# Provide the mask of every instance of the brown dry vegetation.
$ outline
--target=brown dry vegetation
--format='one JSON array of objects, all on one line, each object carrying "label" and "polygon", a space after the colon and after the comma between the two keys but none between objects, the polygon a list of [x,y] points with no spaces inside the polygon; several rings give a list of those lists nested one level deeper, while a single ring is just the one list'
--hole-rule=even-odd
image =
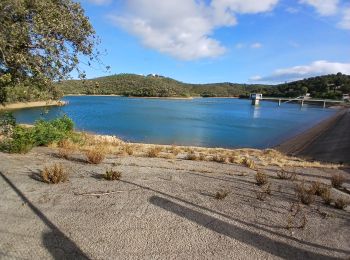
[{"label": "brown dry vegetation", "polygon": [[271,189],[271,183],[269,183],[267,184],[263,186],[262,186],[260,190],[256,191],[256,196],[258,200],[264,201],[269,194],[270,196],[272,192]]},{"label": "brown dry vegetation", "polygon": [[350,201],[342,197],[339,198],[334,201],[335,205],[336,208],[339,209],[345,209],[350,203]]},{"label": "brown dry vegetation", "polygon": [[124,146],[124,150],[126,154],[131,155],[135,154],[134,153],[134,149],[132,145],[128,144]]},{"label": "brown dry vegetation", "polygon": [[193,152],[195,151],[191,151],[186,155],[185,159],[188,160],[197,160],[200,158]]},{"label": "brown dry vegetation", "polygon": [[295,192],[297,197],[300,202],[306,205],[309,205],[315,200],[313,190],[309,187],[306,186],[304,181],[303,180],[300,184],[296,184],[295,188]]},{"label": "brown dry vegetation", "polygon": [[326,192],[327,188],[327,185],[324,184],[319,182],[320,181],[314,181],[316,182],[312,182],[310,189],[309,187],[309,192],[315,195],[320,196],[325,192]]},{"label": "brown dry vegetation", "polygon": [[333,201],[333,198],[331,196],[331,189],[328,187],[326,187],[323,191],[321,195],[321,197],[326,205],[330,205]]},{"label": "brown dry vegetation", "polygon": [[106,154],[107,153],[105,148],[101,146],[96,146],[91,149],[86,151],[85,154],[88,162],[92,164],[98,164],[102,162],[105,158]]},{"label": "brown dry vegetation", "polygon": [[260,171],[257,171],[256,175],[255,176],[256,184],[259,186],[261,186],[268,183],[268,176],[264,173]]},{"label": "brown dry vegetation", "polygon": [[[241,164],[252,169],[256,170],[267,165],[280,167],[282,169],[285,167],[308,167],[337,169],[340,165],[308,161],[298,158],[287,156],[275,150],[271,149],[260,150],[256,149],[230,149],[214,148],[192,147],[169,145],[158,145],[156,146],[148,144],[129,144],[115,137],[111,136],[90,135],[84,133],[82,139],[84,139],[83,145],[79,149],[83,151],[93,150],[97,146],[103,145],[105,148],[113,153],[127,155],[156,157],[177,158],[177,156],[185,154],[185,158],[188,153],[196,154],[197,159],[203,161],[213,161],[221,163],[229,162],[235,164]],[[294,175],[289,172],[286,177],[292,179]],[[172,154],[172,156],[168,156],[165,154]]]},{"label": "brown dry vegetation", "polygon": [[256,167],[255,162],[251,159],[247,157],[244,157],[242,161],[242,165],[243,165],[251,169],[256,169]]},{"label": "brown dry vegetation", "polygon": [[147,152],[147,156],[150,157],[158,157],[161,151],[162,151],[162,147],[158,146],[154,147],[151,147]]},{"label": "brown dry vegetation", "polygon": [[110,170],[106,170],[105,174],[103,176],[104,179],[111,181],[115,180],[119,180],[121,177],[121,172],[111,169]]},{"label": "brown dry vegetation", "polygon": [[225,163],[226,161],[226,157],[220,154],[216,154],[212,157],[212,161],[220,163]]},{"label": "brown dry vegetation", "polygon": [[290,214],[288,215],[286,227],[288,229],[293,229],[291,228],[299,229],[303,229],[306,227],[307,221],[307,216],[301,204],[299,203],[292,203],[289,212],[290,210]]},{"label": "brown dry vegetation", "polygon": [[41,173],[41,177],[43,181],[49,184],[57,184],[61,182],[64,182],[68,180],[68,174],[67,172],[61,164],[58,164],[56,163],[52,165],[44,168]]},{"label": "brown dry vegetation", "polygon": [[228,191],[222,190],[218,191],[217,191],[215,195],[215,198],[218,200],[222,200],[227,197],[228,193]]},{"label": "brown dry vegetation", "polygon": [[277,172],[277,176],[279,179],[288,180],[296,180],[296,174],[294,173],[289,172],[284,170],[285,169],[281,169],[281,170]]},{"label": "brown dry vegetation", "polygon": [[77,145],[75,144],[71,141],[67,139],[65,139],[58,143],[58,153],[60,157],[67,159],[77,150]]},{"label": "brown dry vegetation", "polygon": [[344,181],[345,180],[343,175],[339,173],[337,174],[333,174],[331,178],[331,183],[334,188],[339,188],[343,185]]}]

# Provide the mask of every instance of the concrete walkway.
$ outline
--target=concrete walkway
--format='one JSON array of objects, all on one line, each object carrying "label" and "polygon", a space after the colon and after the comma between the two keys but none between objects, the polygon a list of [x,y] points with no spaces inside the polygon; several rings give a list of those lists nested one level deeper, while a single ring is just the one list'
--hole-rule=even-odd
[{"label": "concrete walkway", "polygon": [[320,161],[339,163],[350,163],[350,108],[342,110],[334,116],[322,122],[316,126],[276,147],[280,151],[289,155],[298,156],[309,159]]}]

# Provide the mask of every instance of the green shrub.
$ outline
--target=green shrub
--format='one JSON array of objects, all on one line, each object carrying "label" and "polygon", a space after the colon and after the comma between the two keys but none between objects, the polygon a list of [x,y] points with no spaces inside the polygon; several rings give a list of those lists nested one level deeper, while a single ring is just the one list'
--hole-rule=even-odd
[{"label": "green shrub", "polygon": [[26,153],[31,150],[34,145],[35,141],[31,129],[29,129],[19,126],[15,126],[12,133],[11,138],[6,139],[1,143],[0,148],[1,151],[12,153]]},{"label": "green shrub", "polygon": [[3,112],[5,113],[0,113],[0,134],[4,134],[6,136],[11,133],[12,129],[14,128],[16,124],[16,120],[13,115],[12,113],[8,112]]},{"label": "green shrub", "polygon": [[[72,130],[74,125],[72,120],[66,116],[50,121],[46,121],[40,120],[35,123],[34,127],[28,128],[16,125],[15,121],[8,120],[7,123],[8,128],[11,124],[11,132],[0,144],[0,151],[12,153],[25,153],[31,150],[35,146],[47,145],[53,142],[58,142],[68,138],[73,134]],[[6,122],[5,120],[2,122]]]},{"label": "green shrub", "polygon": [[54,120],[50,121],[46,121],[40,120],[36,122],[34,128],[33,127],[33,132],[35,139],[35,144],[38,146],[45,145],[49,144],[53,142],[58,142],[66,138],[71,131],[72,133],[73,127],[74,125],[72,120],[66,116],[61,117],[63,118],[58,118]]}]

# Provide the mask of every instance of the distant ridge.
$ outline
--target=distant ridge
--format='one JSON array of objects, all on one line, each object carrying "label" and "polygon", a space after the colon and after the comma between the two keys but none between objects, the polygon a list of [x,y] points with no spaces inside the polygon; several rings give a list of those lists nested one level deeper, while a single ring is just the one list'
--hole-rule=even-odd
[{"label": "distant ridge", "polygon": [[59,88],[66,94],[93,94],[108,95],[113,94],[117,95],[143,97],[189,97],[193,96],[212,97],[232,97],[245,96],[252,92],[257,92],[262,93],[266,96],[284,96],[293,97],[302,95],[306,93],[310,93],[312,97],[338,99],[342,98],[342,95],[350,93],[350,76],[339,73],[335,74],[315,77],[288,83],[275,85],[253,84],[243,84],[224,82],[224,83],[190,84],[181,82],[170,78],[157,75],[150,75],[146,76],[133,74],[121,74],[102,77],[86,80],[70,80],[58,83]]}]

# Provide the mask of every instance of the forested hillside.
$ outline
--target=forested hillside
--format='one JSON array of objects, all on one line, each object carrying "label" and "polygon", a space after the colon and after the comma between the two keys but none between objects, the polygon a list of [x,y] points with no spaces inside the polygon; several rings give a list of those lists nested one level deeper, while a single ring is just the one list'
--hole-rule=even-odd
[{"label": "forested hillside", "polygon": [[337,73],[337,74],[322,76],[314,77],[306,79],[283,84],[277,85],[277,91],[273,94],[276,96],[284,96],[293,97],[303,95],[306,93],[310,93],[312,97],[316,98],[337,99],[341,99],[343,94],[350,94],[350,76],[345,74]]},{"label": "forested hillside", "polygon": [[112,94],[128,96],[161,97],[177,97],[200,96],[206,97],[245,96],[252,92],[259,92],[267,96],[295,97],[310,93],[312,97],[322,98],[339,99],[345,94],[350,93],[350,76],[339,73],[335,75],[329,75],[310,78],[293,82],[276,85],[261,85],[226,83],[200,84],[188,84],[177,81],[173,79],[155,75],[146,76],[131,74],[121,74],[87,80],[71,80],[58,83],[58,87],[66,94]]},{"label": "forested hillside", "polygon": [[251,85],[227,83],[203,84],[188,84],[177,81],[173,79],[160,76],[146,76],[131,74],[119,74],[117,75],[102,77],[84,81],[78,80],[73,80],[60,83],[58,84],[65,94],[114,94],[128,96],[161,97],[177,97],[200,96],[216,96],[220,97],[225,96],[236,96],[248,94],[253,91],[265,92],[266,89],[270,88],[269,86],[259,85]]}]

